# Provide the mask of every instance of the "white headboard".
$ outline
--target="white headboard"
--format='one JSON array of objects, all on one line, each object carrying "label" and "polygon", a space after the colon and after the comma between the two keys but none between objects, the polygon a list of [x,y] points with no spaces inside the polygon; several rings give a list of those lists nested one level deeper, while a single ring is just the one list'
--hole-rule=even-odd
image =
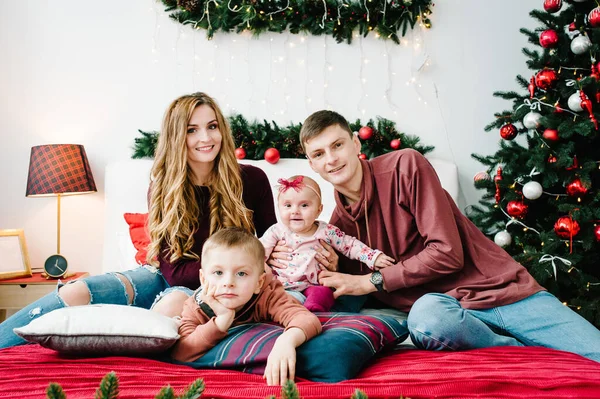
[{"label": "white headboard", "polygon": [[[128,226],[123,217],[123,213],[147,213],[147,194],[150,170],[153,160],[125,160],[107,164],[105,176],[105,227],[104,250],[102,272],[126,270],[136,266],[134,257],[136,252],[129,236]],[[311,169],[306,159],[281,159],[278,163],[273,165],[264,161],[244,160],[240,162],[257,166],[266,173],[272,186],[275,187],[279,178],[300,174],[314,178],[320,185],[323,196],[323,211],[319,219],[328,221],[334,209],[333,188]],[[456,165],[450,162],[436,159],[428,159],[436,171],[443,186],[456,202],[458,194],[458,175]],[[273,190],[275,196],[277,190]]]}]

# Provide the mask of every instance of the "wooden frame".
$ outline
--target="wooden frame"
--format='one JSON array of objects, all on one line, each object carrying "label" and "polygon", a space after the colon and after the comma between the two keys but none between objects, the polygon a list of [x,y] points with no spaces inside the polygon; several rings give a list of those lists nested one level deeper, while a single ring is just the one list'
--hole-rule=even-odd
[{"label": "wooden frame", "polygon": [[29,258],[23,229],[10,229],[8,230],[0,230],[0,280],[21,277],[32,276]]}]

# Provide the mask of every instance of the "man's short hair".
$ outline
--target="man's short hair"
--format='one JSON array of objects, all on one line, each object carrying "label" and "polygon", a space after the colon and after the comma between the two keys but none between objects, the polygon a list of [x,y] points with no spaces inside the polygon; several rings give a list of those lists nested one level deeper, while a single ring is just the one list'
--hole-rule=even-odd
[{"label": "man's short hair", "polygon": [[240,228],[224,228],[210,236],[205,242],[202,249],[202,259],[206,256],[208,252],[212,251],[219,248],[224,248],[228,249],[233,248],[238,248],[244,250],[252,262],[257,264],[261,268],[263,268],[265,260],[265,252],[263,244],[253,235]]},{"label": "man's short hair", "polygon": [[326,129],[331,126],[337,125],[349,133],[350,137],[352,137],[352,132],[347,121],[343,116],[336,112],[327,110],[322,110],[312,113],[303,123],[299,137],[302,148],[306,153],[305,144],[306,142],[322,133]]}]

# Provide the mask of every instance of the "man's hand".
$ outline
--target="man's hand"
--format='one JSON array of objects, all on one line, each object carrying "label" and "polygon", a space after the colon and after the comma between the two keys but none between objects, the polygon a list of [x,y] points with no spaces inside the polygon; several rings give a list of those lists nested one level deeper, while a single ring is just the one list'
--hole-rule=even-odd
[{"label": "man's hand", "polygon": [[306,339],[304,332],[299,328],[293,327],[283,333],[276,341],[268,357],[265,371],[263,376],[267,381],[267,385],[283,385],[287,379],[294,380],[295,376],[296,358],[296,352],[295,348],[302,344]]},{"label": "man's hand", "polygon": [[339,257],[335,250],[328,244],[324,240],[319,240],[321,247],[317,249],[317,253],[315,257],[318,262],[322,270],[327,270],[335,272],[338,271],[338,263]]},{"label": "man's hand", "polygon": [[348,295],[357,296],[366,294],[377,291],[376,287],[370,282],[370,274],[364,275],[353,275],[336,272],[326,271],[320,271],[318,279],[320,284],[335,289],[334,294],[334,298],[344,295]]},{"label": "man's hand", "polygon": [[289,260],[291,260],[291,256],[292,248],[285,246],[286,243],[285,240],[279,240],[268,258],[266,263],[270,266],[276,269],[286,269],[289,265]]},{"label": "man's hand", "polygon": [[374,268],[375,270],[379,270],[386,267],[392,266],[395,264],[395,260],[392,258],[382,253],[380,253],[375,260],[374,264]]},{"label": "man's hand", "polygon": [[220,331],[227,332],[233,322],[235,315],[235,309],[230,309],[226,307],[215,297],[216,287],[211,285],[205,280],[205,285],[202,287],[201,296],[202,301],[209,305],[215,314],[216,315],[215,322]]}]

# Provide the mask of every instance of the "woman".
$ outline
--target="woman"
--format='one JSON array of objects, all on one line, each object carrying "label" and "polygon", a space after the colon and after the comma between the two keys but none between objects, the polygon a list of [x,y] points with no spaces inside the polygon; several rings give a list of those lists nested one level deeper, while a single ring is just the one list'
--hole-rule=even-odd
[{"label": "woman", "polygon": [[149,193],[149,220],[148,225],[151,242],[148,251],[148,265],[120,273],[110,273],[90,277],[64,285],[59,283],[56,291],[31,304],[0,324],[0,349],[27,343],[12,332],[13,328],[26,325],[32,320],[53,310],[67,306],[104,303],[139,306],[170,316],[180,315],[184,300],[199,286],[200,253],[203,244],[210,234],[224,227],[238,227],[260,236],[276,221],[271,189],[265,173],[257,167],[238,164],[234,155],[234,141],[228,124],[216,102],[203,92],[179,97],[169,106],[164,117],[152,172],[152,181]]}]

